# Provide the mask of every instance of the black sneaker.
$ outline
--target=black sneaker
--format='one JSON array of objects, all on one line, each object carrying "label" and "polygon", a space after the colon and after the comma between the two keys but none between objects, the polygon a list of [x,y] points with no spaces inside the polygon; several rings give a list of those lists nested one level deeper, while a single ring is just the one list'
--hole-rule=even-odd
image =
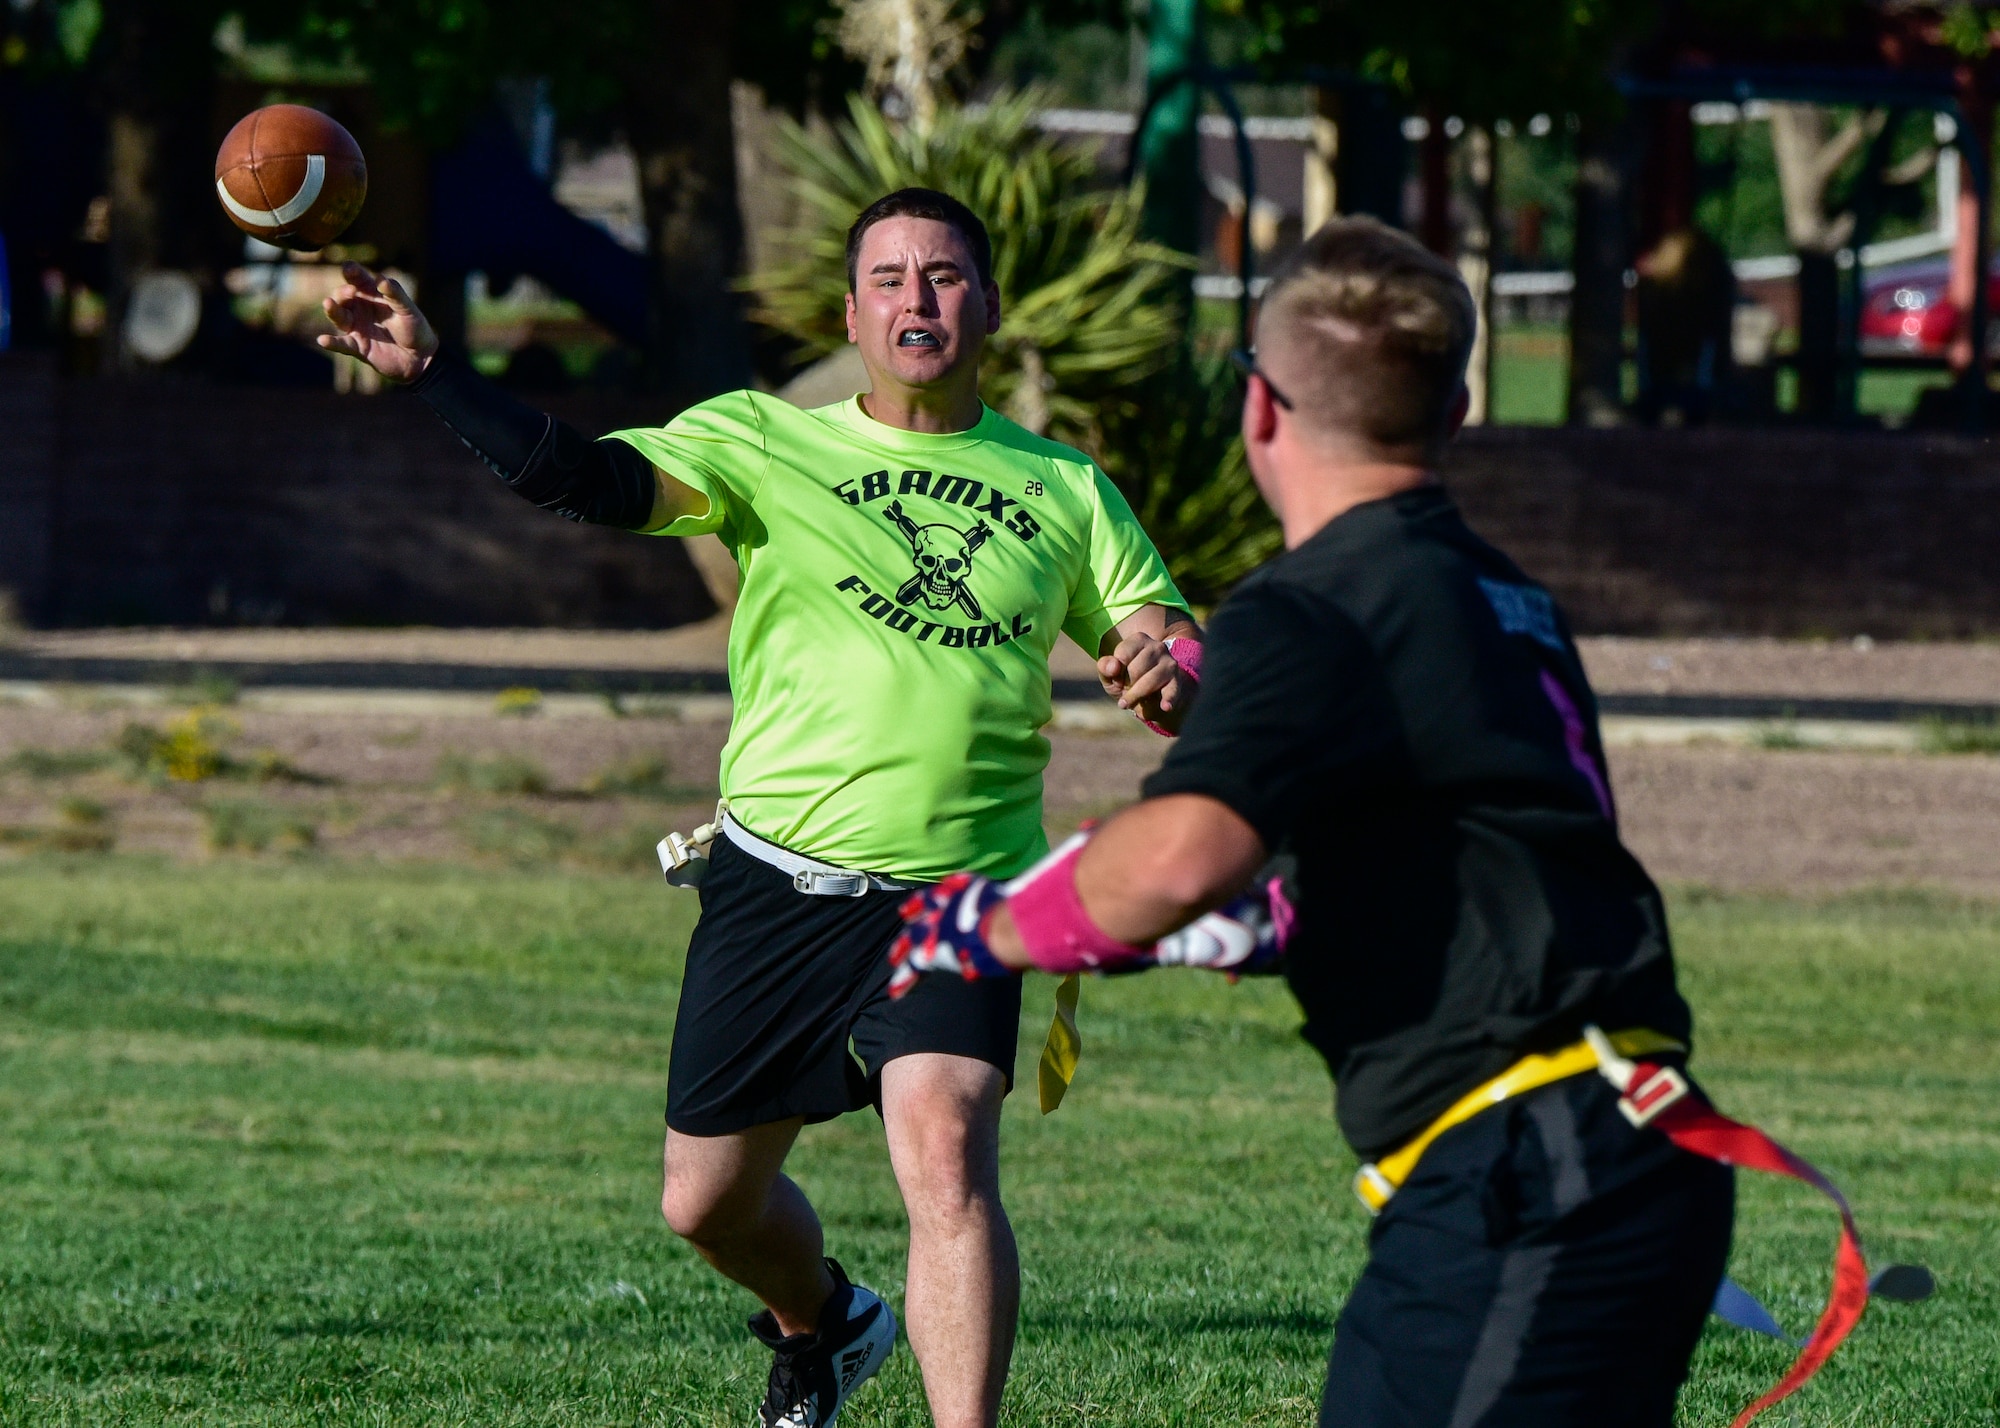
[{"label": "black sneaker", "polygon": [[773,1315],[766,1309],[747,1321],[751,1332],[775,1354],[759,1421],[763,1428],[832,1428],[847,1397],[880,1368],[893,1350],[897,1323],[887,1305],[869,1289],[853,1285],[835,1260],[825,1260],[837,1286],[821,1312],[818,1330],[811,1334],[782,1336]]}]

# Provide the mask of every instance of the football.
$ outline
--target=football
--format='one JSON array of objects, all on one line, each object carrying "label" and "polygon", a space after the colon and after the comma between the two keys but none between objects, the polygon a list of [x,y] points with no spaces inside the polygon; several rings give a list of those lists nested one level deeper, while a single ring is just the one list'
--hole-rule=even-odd
[{"label": "football", "polygon": [[367,165],[359,145],[342,125],[318,110],[299,105],[273,103],[244,116],[226,135],[216,159],[215,182],[218,198],[233,222],[246,233],[277,246],[308,251],[323,248],[344,232],[361,210],[367,191]]}]

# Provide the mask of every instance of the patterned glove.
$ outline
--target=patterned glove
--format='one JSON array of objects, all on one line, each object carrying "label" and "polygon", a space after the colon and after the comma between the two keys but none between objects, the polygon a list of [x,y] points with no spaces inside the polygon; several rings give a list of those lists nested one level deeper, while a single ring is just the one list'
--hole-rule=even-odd
[{"label": "patterned glove", "polygon": [[1151,965],[1198,967],[1227,974],[1231,980],[1270,971],[1283,956],[1295,919],[1295,911],[1281,877],[1272,877],[1187,926],[1157,941]]},{"label": "patterned glove", "polygon": [[1004,885],[974,873],[958,872],[927,889],[912,894],[899,909],[906,924],[888,954],[893,970],[888,989],[892,998],[900,998],[912,988],[921,974],[932,972],[955,973],[968,980],[1016,975],[995,957],[985,939],[986,921],[992,910],[1005,899]]}]

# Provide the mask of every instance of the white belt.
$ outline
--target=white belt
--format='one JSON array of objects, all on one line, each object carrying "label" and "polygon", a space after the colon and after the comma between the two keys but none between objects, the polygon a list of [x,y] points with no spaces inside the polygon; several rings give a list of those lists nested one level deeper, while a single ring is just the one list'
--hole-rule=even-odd
[{"label": "white belt", "polygon": [[761,861],[790,875],[795,889],[803,894],[815,896],[859,897],[872,890],[897,891],[910,889],[919,885],[861,871],[841,868],[808,858],[762,839],[745,828],[731,814],[724,812],[720,831],[738,848]]}]

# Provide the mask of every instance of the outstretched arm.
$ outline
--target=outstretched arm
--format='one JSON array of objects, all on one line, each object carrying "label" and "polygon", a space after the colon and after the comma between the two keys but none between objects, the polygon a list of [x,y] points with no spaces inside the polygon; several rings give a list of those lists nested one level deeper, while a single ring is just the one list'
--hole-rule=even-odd
[{"label": "outstretched arm", "polygon": [[656,467],[624,441],[590,441],[568,425],[525,405],[483,378],[465,363],[440,354],[437,335],[400,283],[352,262],[343,265],[344,283],[322,305],[337,332],[317,338],[321,348],[355,357],[419,395],[502,480],[528,501],[572,520],[645,531],[659,530],[681,516],[706,513],[708,497]]},{"label": "outstretched arm", "polygon": [[[1078,857],[1074,873],[1077,896],[1091,921],[1107,938],[1143,947],[1184,926],[1241,892],[1268,857],[1267,849],[1253,827],[1221,801],[1202,795],[1171,795],[1130,806],[1100,828]],[[1003,964],[1020,971],[1032,965],[1005,903],[998,906],[987,928],[988,945]]]},{"label": "outstretched arm", "polygon": [[1027,872],[1004,883],[963,871],[911,896],[900,908],[906,927],[890,949],[892,998],[906,994],[926,972],[954,973],[968,979],[1011,975],[1033,967],[1056,974],[1166,966],[1199,967],[1236,977],[1274,970],[1285,955],[1296,917],[1294,902],[1276,875],[1250,887],[1266,854],[1259,835],[1223,804],[1203,796],[1175,795],[1147,801],[1123,813],[1100,832],[1081,829]]}]

